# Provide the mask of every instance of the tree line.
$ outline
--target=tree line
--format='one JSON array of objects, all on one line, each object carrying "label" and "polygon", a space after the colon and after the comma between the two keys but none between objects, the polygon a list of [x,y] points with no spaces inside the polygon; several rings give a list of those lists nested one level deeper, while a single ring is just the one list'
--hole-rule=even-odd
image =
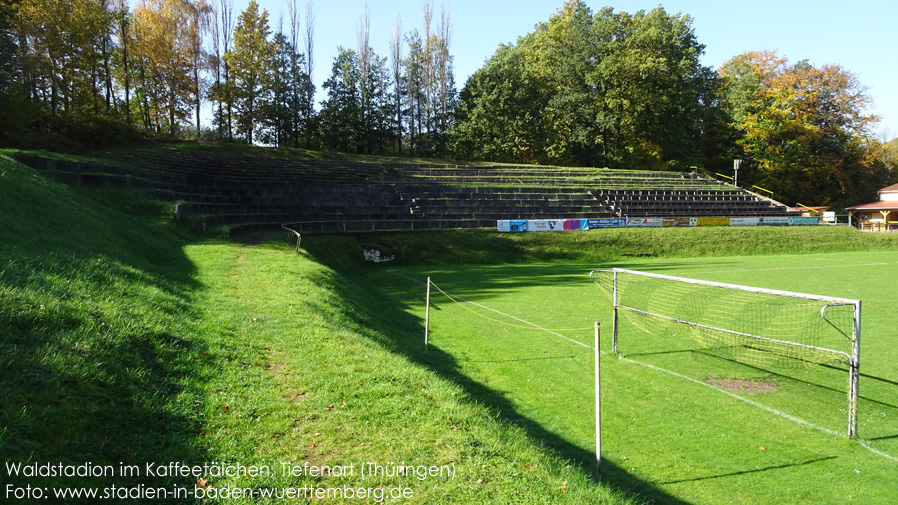
[{"label": "tree line", "polygon": [[775,191],[779,196],[795,201],[837,206],[875,200],[877,189],[898,180],[896,157],[870,131],[878,118],[865,112],[870,102],[856,76],[836,65],[813,66],[805,60],[792,64],[774,52],[751,52],[733,57],[717,70],[700,65],[699,58],[705,47],[697,41],[688,15],[668,14],[662,7],[630,14],[607,7],[593,13],[582,1],[568,0],[551,18],[513,44],[502,46],[468,81],[461,94],[450,139],[451,149],[460,157],[510,162],[688,171],[698,167],[732,176],[733,159],[742,160],[739,178]]},{"label": "tree line", "polygon": [[[392,26],[389,57],[379,56],[370,46],[370,25],[367,6],[359,21],[357,46],[341,47],[323,87],[327,98],[315,104],[316,88],[313,82],[314,5],[308,0],[302,13],[295,0],[287,0],[287,16],[273,29],[269,14],[253,0],[238,15],[231,0],[141,0],[132,6],[125,0],[0,0],[0,89],[3,93],[0,135],[7,144],[41,135],[90,144],[136,134],[199,137],[281,146],[332,149],[355,152],[445,154],[445,135],[457,94],[449,50],[450,24],[447,8],[436,14],[432,0],[423,2],[423,28],[404,32],[399,15]],[[213,110],[211,128],[204,127],[202,107],[210,103]]]},{"label": "tree line", "polygon": [[[866,112],[870,100],[855,76],[837,65],[815,66],[806,61],[792,62],[774,52],[751,52],[735,56],[717,70],[699,63],[705,47],[697,41],[689,15],[668,13],[661,7],[631,14],[606,7],[594,12],[580,0],[566,0],[553,16],[513,43],[501,46],[458,92],[454,78],[450,19],[445,4],[437,14],[431,0],[423,1],[421,28],[404,31],[399,15],[389,28],[388,54],[379,56],[370,46],[371,27],[367,7],[358,20],[356,42],[338,49],[317,104],[314,81],[314,5],[287,0],[287,14],[275,25],[253,0],[238,14],[231,0],[141,0],[132,6],[125,0],[0,0],[0,142],[26,144],[29,139],[81,143],[114,142],[136,135],[181,136],[349,152],[446,156],[471,160],[687,171],[700,168],[729,174],[734,159],[742,160],[740,180],[759,184],[795,201],[831,206],[875,199],[875,189],[896,181],[896,149],[870,133],[878,118]],[[212,105],[211,127],[203,124],[202,107]]]}]

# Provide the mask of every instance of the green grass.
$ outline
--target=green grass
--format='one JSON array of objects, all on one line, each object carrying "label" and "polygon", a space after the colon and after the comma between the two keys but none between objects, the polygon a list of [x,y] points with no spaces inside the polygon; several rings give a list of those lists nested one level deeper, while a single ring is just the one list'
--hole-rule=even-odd
[{"label": "green grass", "polygon": [[344,267],[358,258],[347,257],[344,251],[375,248],[388,255],[396,255],[395,266],[426,265],[489,265],[581,261],[606,261],[623,259],[660,257],[671,258],[742,256],[778,254],[802,254],[859,251],[898,250],[898,234],[863,233],[845,226],[822,227],[727,227],[593,230],[585,233],[496,233],[480,230],[444,232],[387,233],[346,235],[307,235],[302,245],[318,253],[325,260]]},{"label": "green grass", "polygon": [[[203,475],[201,483],[215,490],[243,487],[267,490],[306,486],[408,488],[413,495],[407,503],[520,503],[573,502],[634,503],[619,491],[596,483],[589,471],[570,466],[557,452],[473,397],[462,381],[435,372],[417,346],[418,321],[352,278],[360,266],[339,272],[281,242],[246,245],[194,237],[171,221],[169,211],[133,192],[90,191],[88,196],[45,178],[7,158],[0,158],[0,425],[0,457],[6,463],[126,465],[221,462],[263,465],[275,475],[236,478]],[[284,462],[336,466],[366,462],[455,467],[454,477],[380,477],[363,481],[358,477],[286,477],[279,474]],[[197,477],[119,477],[9,477],[4,466],[4,483],[45,488],[143,486],[194,489]],[[126,214],[107,205],[113,203],[139,215]],[[217,502],[254,503],[252,498]],[[92,498],[69,502],[96,503]]]},{"label": "green grass", "polygon": [[[603,398],[604,482],[618,489],[632,490],[659,503],[890,503],[898,489],[893,477],[898,461],[877,455],[847,438],[814,429],[697,383],[717,374],[745,379],[776,380],[780,390],[741,397],[838,433],[846,432],[847,372],[829,369],[780,371],[722,364],[704,353],[633,354],[623,361],[610,356],[610,314],[608,298],[587,278],[591,268],[616,266],[726,282],[863,299],[864,313],[859,433],[865,444],[898,458],[898,402],[894,401],[898,378],[892,366],[896,359],[890,293],[896,280],[897,251],[741,257],[718,257],[474,266],[420,266],[372,272],[370,279],[392,297],[407,304],[411,313],[423,317],[422,282],[429,275],[441,289],[484,306],[467,305],[487,320],[434,291],[431,314],[431,351],[444,360],[432,366],[465,376],[480,386],[479,395],[511,419],[535,427],[535,436],[549,440],[562,455],[588,466],[594,442],[592,351],[570,341],[592,345],[591,323],[597,320],[603,325]],[[620,345],[625,353],[635,351],[639,343],[635,330],[624,323]],[[519,328],[527,325],[485,307],[555,330],[550,332]],[[681,375],[650,368],[646,364]]]},{"label": "green grass", "polygon": [[[584,272],[617,259],[632,267],[700,275],[713,264],[716,280],[790,283],[783,274],[737,273],[739,265],[794,265],[855,257],[857,250],[895,250],[896,239],[832,228],[743,230],[737,229],[622,230],[581,233],[502,235],[489,231],[362,235],[306,235],[301,255],[279,239],[238,243],[200,237],[172,220],[171,210],[134,191],[72,189],[0,156],[0,457],[6,462],[123,464],[214,461],[266,465],[278,473],[282,462],[340,465],[367,462],[455,466],[455,479],[299,477],[204,478],[211,489],[362,485],[412,488],[410,503],[660,503],[881,502],[894,496],[894,465],[838,437],[810,436],[807,429],[633,363],[605,358],[607,396],[606,459],[601,483],[592,475],[591,360],[589,350],[565,340],[509,329],[478,339],[487,326],[467,320],[456,303],[435,301],[433,347],[423,351],[423,291],[418,284],[385,271],[396,267],[411,278],[431,274],[442,288],[513,314],[539,312],[543,324],[570,329],[572,314],[589,314],[572,327],[590,326],[598,300]],[[875,294],[831,293],[865,299],[863,412],[891,414],[894,375],[889,366],[888,277],[878,276]],[[53,487],[125,485],[194,487],[196,478],[139,476],[126,478],[18,478],[9,483]],[[864,417],[860,434],[881,450],[895,452],[894,422]],[[396,264],[363,265],[361,248],[372,245],[399,255]],[[792,281],[825,282],[822,276],[796,272]],[[845,287],[858,272],[838,269]],[[789,438],[770,440],[772,424]],[[567,332],[568,337],[588,341],[589,334]],[[696,428],[697,417],[713,420]],[[765,258],[771,252],[797,254]]]}]

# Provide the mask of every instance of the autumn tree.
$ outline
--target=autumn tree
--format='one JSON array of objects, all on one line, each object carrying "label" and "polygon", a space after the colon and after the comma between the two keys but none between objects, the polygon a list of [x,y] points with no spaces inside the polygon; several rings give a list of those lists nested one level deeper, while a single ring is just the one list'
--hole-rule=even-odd
[{"label": "autumn tree", "polygon": [[260,13],[258,4],[254,0],[250,0],[248,6],[239,16],[234,32],[233,49],[225,54],[224,58],[230,66],[235,105],[238,113],[237,130],[245,135],[247,143],[252,144],[254,140],[254,128],[264,120],[264,106],[270,95],[272,72],[271,63],[278,48],[269,39],[271,32],[268,22],[268,12],[263,9]]},{"label": "autumn tree", "polygon": [[22,81],[22,69],[13,24],[14,9],[11,0],[0,0],[0,140],[8,139],[13,136],[19,135],[28,121],[28,108],[25,85]]},{"label": "autumn tree", "polygon": [[170,135],[174,135],[193,109],[197,112],[197,123],[199,127],[199,108],[203,93],[200,74],[205,69],[206,55],[201,46],[211,9],[204,0],[142,0],[134,10],[134,52],[140,66],[139,78],[150,124],[157,130],[161,128],[167,129]]},{"label": "autumn tree", "polygon": [[43,103],[52,117],[59,115],[79,115],[92,112],[98,102],[96,69],[100,64],[102,56],[97,44],[108,32],[109,19],[102,3],[92,0],[23,0],[16,6],[15,29],[21,42],[19,47],[25,80],[32,100]]},{"label": "autumn tree", "polygon": [[877,144],[870,134],[870,127],[879,119],[866,112],[870,101],[857,77],[837,65],[814,66],[805,60],[792,65],[774,52],[750,52],[735,57],[724,64],[720,71],[724,87],[724,104],[741,136],[738,143],[757,171],[757,182],[793,200],[817,204],[838,205],[870,199],[887,178]]},{"label": "autumn tree", "polygon": [[197,134],[201,131],[201,102],[205,93],[204,84],[201,75],[208,66],[209,56],[204,48],[204,41],[206,33],[210,30],[213,12],[212,6],[204,0],[192,0],[186,1],[182,0],[185,13],[185,20],[184,33],[186,40],[186,47],[191,69],[191,81],[194,107],[195,111],[195,125]]}]

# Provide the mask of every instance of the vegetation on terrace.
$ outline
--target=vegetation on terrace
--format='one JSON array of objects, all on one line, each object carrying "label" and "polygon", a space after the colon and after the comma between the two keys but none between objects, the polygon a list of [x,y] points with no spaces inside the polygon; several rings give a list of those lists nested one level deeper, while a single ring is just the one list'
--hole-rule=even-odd
[{"label": "vegetation on terrace", "polygon": [[[180,203],[177,215],[200,222],[203,229],[241,232],[277,227],[286,222],[297,223],[298,229],[318,231],[492,227],[498,219],[535,219],[673,216],[788,215],[787,208],[697,173],[487,164],[436,163],[429,161],[363,156],[334,156],[295,149],[276,149],[231,145],[219,150],[215,144],[183,142],[139,145],[76,156],[37,152],[18,152],[15,156],[65,181],[97,185],[121,185],[150,188],[157,198]],[[620,191],[648,190],[657,203],[649,208],[637,201],[637,197]],[[741,195],[745,198],[721,198],[725,194]]]}]

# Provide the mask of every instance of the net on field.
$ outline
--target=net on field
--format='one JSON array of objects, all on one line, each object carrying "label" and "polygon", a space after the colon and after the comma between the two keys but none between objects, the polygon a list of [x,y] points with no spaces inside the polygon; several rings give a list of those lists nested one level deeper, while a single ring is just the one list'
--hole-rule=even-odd
[{"label": "net on field", "polygon": [[[854,306],[838,300],[816,299],[757,291],[666,276],[661,277],[617,270],[616,281],[616,305],[618,313],[639,329],[655,337],[688,337],[713,354],[754,366],[784,368],[826,363],[848,363],[850,355],[838,349],[848,350],[853,333]],[[597,271],[592,275],[595,282],[613,296],[615,291],[615,271]],[[627,339],[623,337],[625,349]]]}]

